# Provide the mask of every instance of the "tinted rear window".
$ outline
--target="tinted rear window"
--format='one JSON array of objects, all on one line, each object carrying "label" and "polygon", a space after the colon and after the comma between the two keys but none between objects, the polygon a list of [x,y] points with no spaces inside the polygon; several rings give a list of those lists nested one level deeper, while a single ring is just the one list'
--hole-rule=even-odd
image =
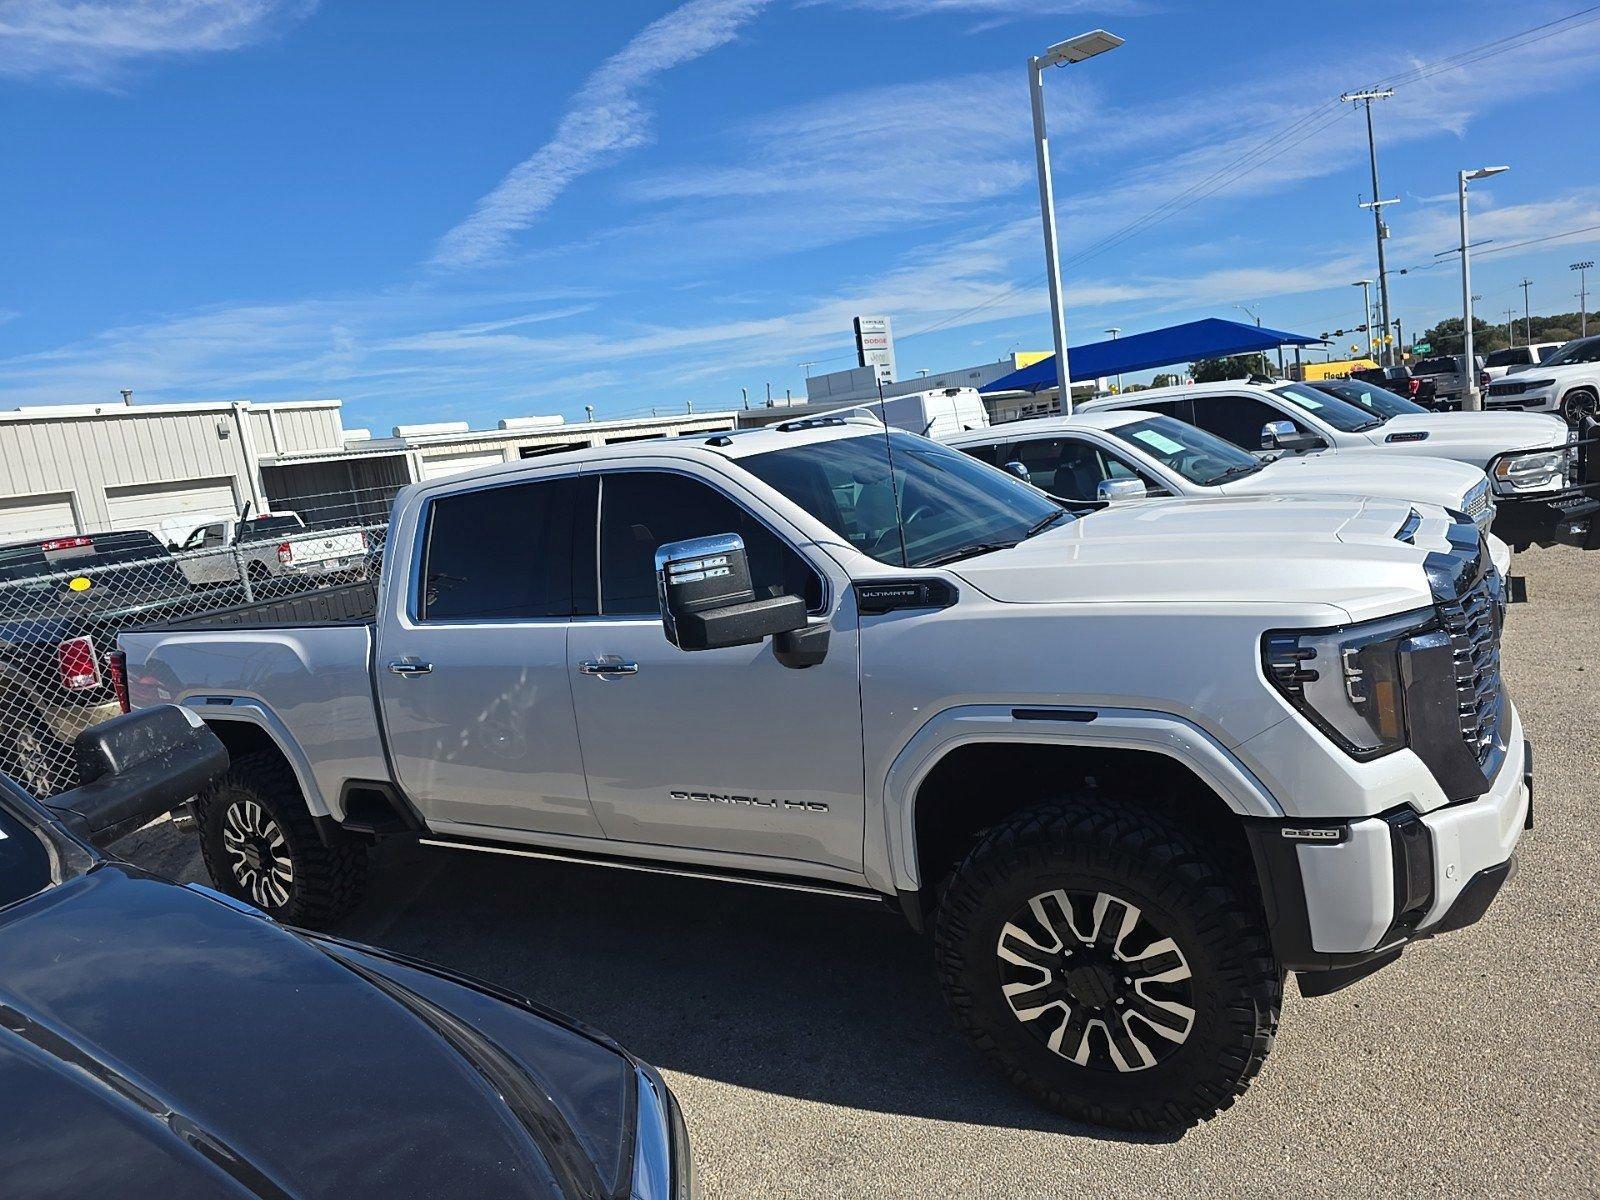
[{"label": "tinted rear window", "polygon": [[1411,369],[1414,375],[1427,375],[1452,373],[1458,371],[1458,362],[1452,358],[1435,358],[1422,360]]},{"label": "tinted rear window", "polygon": [[241,524],[238,539],[241,543],[266,540],[276,537],[303,532],[304,527],[298,518],[290,516],[266,516],[245,521]]}]

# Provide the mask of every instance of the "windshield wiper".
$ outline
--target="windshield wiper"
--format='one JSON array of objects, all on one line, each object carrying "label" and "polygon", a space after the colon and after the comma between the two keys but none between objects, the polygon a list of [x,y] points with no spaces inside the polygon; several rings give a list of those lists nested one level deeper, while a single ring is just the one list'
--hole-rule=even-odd
[{"label": "windshield wiper", "polygon": [[1350,432],[1362,432],[1385,425],[1389,419],[1387,416],[1379,415],[1373,419],[1357,426]]},{"label": "windshield wiper", "polygon": [[1019,543],[1012,541],[986,541],[966,544],[938,554],[914,564],[918,567],[929,567],[943,565],[976,555],[1015,547]]},{"label": "windshield wiper", "polygon": [[1261,460],[1247,464],[1237,464],[1228,468],[1219,474],[1206,480],[1201,486],[1216,486],[1234,479],[1255,473],[1265,465]]},{"label": "windshield wiper", "polygon": [[1063,507],[1048,515],[1031,526],[1024,534],[1022,540],[1026,540],[1042,532],[1051,525],[1069,515],[1068,510]]}]

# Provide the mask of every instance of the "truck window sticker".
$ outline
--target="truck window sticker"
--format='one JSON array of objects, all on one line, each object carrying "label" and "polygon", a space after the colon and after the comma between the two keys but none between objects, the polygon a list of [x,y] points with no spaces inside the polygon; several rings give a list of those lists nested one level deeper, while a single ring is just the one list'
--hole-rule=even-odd
[{"label": "truck window sticker", "polygon": [[1183,452],[1182,445],[1158,431],[1147,429],[1136,431],[1133,436],[1138,440],[1165,454],[1174,454]]}]

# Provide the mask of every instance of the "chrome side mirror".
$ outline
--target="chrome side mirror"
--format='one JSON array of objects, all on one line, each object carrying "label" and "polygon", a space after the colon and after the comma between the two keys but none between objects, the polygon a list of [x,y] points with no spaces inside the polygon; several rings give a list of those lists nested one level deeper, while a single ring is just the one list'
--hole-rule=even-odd
[{"label": "chrome side mirror", "polygon": [[1143,481],[1136,479],[1119,478],[1101,480],[1096,487],[1096,500],[1107,505],[1143,499],[1147,496],[1147,488]]},{"label": "chrome side mirror", "polygon": [[740,535],[731,533],[662,544],[654,555],[660,609],[666,638],[680,650],[695,651],[756,644],[766,637],[805,629],[807,622],[805,601],[799,596],[787,595],[761,600],[755,598],[745,545]]},{"label": "chrome side mirror", "polygon": [[1260,438],[1261,450],[1277,450],[1285,440],[1292,439],[1296,431],[1292,422],[1285,420],[1268,421],[1261,429]]}]

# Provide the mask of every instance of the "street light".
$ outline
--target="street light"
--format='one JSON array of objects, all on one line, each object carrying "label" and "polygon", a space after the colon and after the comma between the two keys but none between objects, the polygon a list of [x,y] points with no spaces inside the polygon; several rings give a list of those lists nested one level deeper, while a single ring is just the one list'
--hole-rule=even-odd
[{"label": "street light", "polygon": [[1370,278],[1357,281],[1350,285],[1363,287],[1363,318],[1362,325],[1366,327],[1368,343],[1368,358],[1373,358],[1373,347],[1370,296],[1370,288],[1373,282]]},{"label": "street light", "polygon": [[1472,311],[1472,296],[1470,278],[1470,252],[1467,183],[1509,171],[1509,166],[1502,165],[1458,171],[1458,188],[1463,307],[1463,367],[1466,378],[1462,409],[1479,412],[1482,408],[1482,398],[1479,391],[1473,344]]},{"label": "street light", "polygon": [[1580,336],[1587,336],[1587,310],[1586,273],[1588,269],[1593,269],[1595,265],[1593,259],[1570,264],[1569,269],[1580,272],[1580,292],[1577,296],[1580,300],[1580,315],[1581,327]]},{"label": "street light", "polygon": [[1106,31],[1097,29],[1053,45],[1042,55],[1028,58],[1030,95],[1046,259],[1061,410],[1069,415],[1072,411],[1070,376],[1062,300],[1058,246],[1042,85],[1043,69],[1080,62],[1123,45],[1124,39]]},{"label": "street light", "polygon": [[[1121,327],[1110,327],[1104,331],[1115,341],[1121,331]],[[1116,374],[1116,387],[1119,395],[1122,391],[1122,387],[1120,375],[1120,370]]]}]

